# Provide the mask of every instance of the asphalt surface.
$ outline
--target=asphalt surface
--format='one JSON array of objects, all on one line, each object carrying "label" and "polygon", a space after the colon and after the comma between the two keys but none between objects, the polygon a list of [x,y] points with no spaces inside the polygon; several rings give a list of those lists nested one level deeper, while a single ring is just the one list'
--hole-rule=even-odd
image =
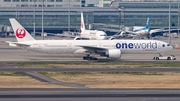
[{"label": "asphalt surface", "polygon": [[24,101],[22,100],[31,101],[50,101],[48,100],[55,101],[125,101],[123,100],[130,101],[161,101],[159,100],[168,101],[179,101],[180,97],[180,90],[158,89],[160,90],[150,89],[143,89],[145,90],[139,89],[134,89],[136,90],[128,89],[0,89],[0,100],[3,101],[11,101],[9,100],[18,101]]},{"label": "asphalt surface", "polygon": [[35,72],[21,72],[24,74],[38,80],[42,82],[45,82],[58,85],[62,85],[76,88],[84,88],[85,86],[85,84],[78,84],[74,83],[66,82],[59,81],[49,77],[39,74]]},{"label": "asphalt surface", "polygon": [[8,68],[0,67],[0,71],[3,72],[30,72],[34,71],[39,72],[41,71],[42,73],[42,71],[47,72],[180,72],[180,68]]}]

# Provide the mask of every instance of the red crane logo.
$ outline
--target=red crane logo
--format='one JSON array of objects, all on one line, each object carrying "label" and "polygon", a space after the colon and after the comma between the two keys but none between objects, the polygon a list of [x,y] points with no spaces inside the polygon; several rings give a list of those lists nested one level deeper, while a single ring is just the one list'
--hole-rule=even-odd
[{"label": "red crane logo", "polygon": [[19,38],[24,38],[26,36],[26,32],[25,29],[21,28],[18,28],[16,31],[16,36]]}]

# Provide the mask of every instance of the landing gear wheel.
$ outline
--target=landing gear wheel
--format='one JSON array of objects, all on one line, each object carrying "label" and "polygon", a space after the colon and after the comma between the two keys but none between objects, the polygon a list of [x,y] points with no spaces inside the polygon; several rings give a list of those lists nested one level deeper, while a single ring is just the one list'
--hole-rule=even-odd
[{"label": "landing gear wheel", "polygon": [[156,57],[156,60],[159,60],[159,57]]},{"label": "landing gear wheel", "polygon": [[93,60],[93,57],[89,57],[89,60]]},{"label": "landing gear wheel", "polygon": [[97,58],[92,59],[95,60],[97,60]]},{"label": "landing gear wheel", "polygon": [[83,60],[98,60],[96,59],[98,58],[89,56],[85,56],[84,55]]},{"label": "landing gear wheel", "polygon": [[83,60],[87,60],[87,57],[85,56],[84,55]]},{"label": "landing gear wheel", "polygon": [[169,58],[168,56],[167,60],[171,60],[170,56]]}]

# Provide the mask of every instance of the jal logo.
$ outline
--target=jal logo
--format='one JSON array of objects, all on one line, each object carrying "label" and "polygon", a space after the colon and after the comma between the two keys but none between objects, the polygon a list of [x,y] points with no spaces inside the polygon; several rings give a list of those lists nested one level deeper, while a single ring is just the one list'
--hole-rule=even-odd
[{"label": "jal logo", "polygon": [[18,28],[16,31],[16,36],[19,38],[24,38],[26,36],[26,32],[25,29],[21,28]]}]

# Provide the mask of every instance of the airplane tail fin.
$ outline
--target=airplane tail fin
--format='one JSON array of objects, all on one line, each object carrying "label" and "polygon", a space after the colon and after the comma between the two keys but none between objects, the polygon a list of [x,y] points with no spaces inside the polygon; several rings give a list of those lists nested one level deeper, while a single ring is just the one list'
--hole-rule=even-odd
[{"label": "airplane tail fin", "polygon": [[146,28],[149,28],[149,26],[150,14],[148,14],[146,26]]},{"label": "airplane tail fin", "polygon": [[83,14],[81,11],[81,31],[85,30],[85,27]]},{"label": "airplane tail fin", "polygon": [[15,35],[18,42],[26,41],[30,41],[35,40],[29,33],[16,19],[12,18],[9,19],[9,20],[13,29]]}]

